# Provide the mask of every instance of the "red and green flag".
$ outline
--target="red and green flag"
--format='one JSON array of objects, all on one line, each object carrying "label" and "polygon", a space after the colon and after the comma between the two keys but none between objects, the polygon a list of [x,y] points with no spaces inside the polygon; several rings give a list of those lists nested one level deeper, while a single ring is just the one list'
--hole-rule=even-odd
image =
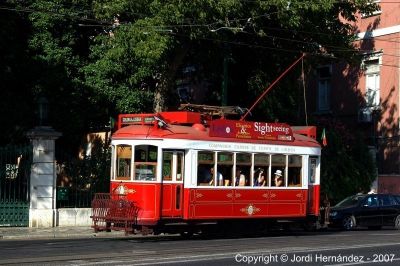
[{"label": "red and green flag", "polygon": [[322,144],[323,146],[327,146],[327,140],[326,136],[325,127],[322,132],[322,134],[321,138]]}]

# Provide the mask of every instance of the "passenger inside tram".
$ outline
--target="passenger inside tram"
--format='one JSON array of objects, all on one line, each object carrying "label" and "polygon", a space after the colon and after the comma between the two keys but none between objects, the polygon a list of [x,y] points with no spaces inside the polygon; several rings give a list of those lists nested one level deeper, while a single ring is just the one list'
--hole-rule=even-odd
[{"label": "passenger inside tram", "polygon": [[279,187],[284,186],[284,180],[282,175],[282,171],[280,170],[275,170],[277,171],[273,174],[275,175],[274,180],[275,186]]},{"label": "passenger inside tram", "polygon": [[256,171],[256,172],[254,176],[255,178],[254,182],[254,186],[266,186],[266,181],[264,169],[260,168]]},{"label": "passenger inside tram", "polygon": [[230,186],[230,180],[228,179],[224,179],[224,186]]},{"label": "passenger inside tram", "polygon": [[210,182],[209,181],[209,185],[214,185],[215,179],[214,175],[216,174],[217,185],[219,186],[223,186],[224,179],[222,174],[218,171],[214,171],[214,167],[212,167],[211,166],[210,171],[212,178]]},{"label": "passenger inside tram", "polygon": [[288,186],[301,186],[301,167],[295,166],[289,166],[288,171]]},{"label": "passenger inside tram", "polygon": [[300,180],[299,175],[291,175],[293,176],[289,176],[288,180],[289,186],[301,186],[301,184]]},{"label": "passenger inside tram", "polygon": [[235,182],[235,186],[246,186],[246,178],[244,174],[243,174],[241,169],[239,168],[236,169]]}]

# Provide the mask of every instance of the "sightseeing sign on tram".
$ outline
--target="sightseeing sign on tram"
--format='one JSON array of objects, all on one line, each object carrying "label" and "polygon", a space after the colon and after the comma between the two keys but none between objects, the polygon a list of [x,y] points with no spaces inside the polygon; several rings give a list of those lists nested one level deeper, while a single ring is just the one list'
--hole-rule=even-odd
[{"label": "sightseeing sign on tram", "polygon": [[238,121],[221,119],[219,120],[214,120],[210,122],[210,136],[215,137],[221,137],[243,139],[269,140],[294,141],[293,137],[292,130],[287,124],[281,123],[250,122],[246,121]]}]

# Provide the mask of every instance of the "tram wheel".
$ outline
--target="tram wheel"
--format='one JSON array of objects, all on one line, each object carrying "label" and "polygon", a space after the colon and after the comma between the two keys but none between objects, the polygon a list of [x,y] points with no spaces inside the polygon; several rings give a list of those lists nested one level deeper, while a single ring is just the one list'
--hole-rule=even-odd
[{"label": "tram wheel", "polygon": [[356,221],[354,216],[347,216],[343,219],[342,223],[343,229],[348,230],[346,231],[353,230],[356,226]]},{"label": "tram wheel", "polygon": [[191,231],[185,231],[180,233],[181,237],[186,238],[184,239],[188,239],[192,237],[193,236],[193,232]]},{"label": "tram wheel", "polygon": [[398,216],[396,217],[394,227],[395,225],[395,229],[400,230],[400,215],[396,215]]},{"label": "tram wheel", "polygon": [[303,224],[303,229],[307,232],[314,232],[318,230],[318,227],[316,223],[308,222],[307,222]]}]

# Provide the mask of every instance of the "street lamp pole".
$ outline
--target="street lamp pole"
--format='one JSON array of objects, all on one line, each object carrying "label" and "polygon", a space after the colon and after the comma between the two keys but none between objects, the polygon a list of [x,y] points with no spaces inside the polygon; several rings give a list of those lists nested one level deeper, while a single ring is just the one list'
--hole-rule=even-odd
[{"label": "street lamp pole", "polygon": [[228,63],[229,59],[227,53],[228,53],[226,45],[225,44],[224,51],[223,69],[223,73],[222,90],[222,97],[221,102],[222,106],[227,106],[227,99],[228,81]]},{"label": "street lamp pole", "polygon": [[47,124],[48,116],[48,101],[44,96],[40,96],[37,102],[38,106],[38,120],[39,126],[44,126]]}]

